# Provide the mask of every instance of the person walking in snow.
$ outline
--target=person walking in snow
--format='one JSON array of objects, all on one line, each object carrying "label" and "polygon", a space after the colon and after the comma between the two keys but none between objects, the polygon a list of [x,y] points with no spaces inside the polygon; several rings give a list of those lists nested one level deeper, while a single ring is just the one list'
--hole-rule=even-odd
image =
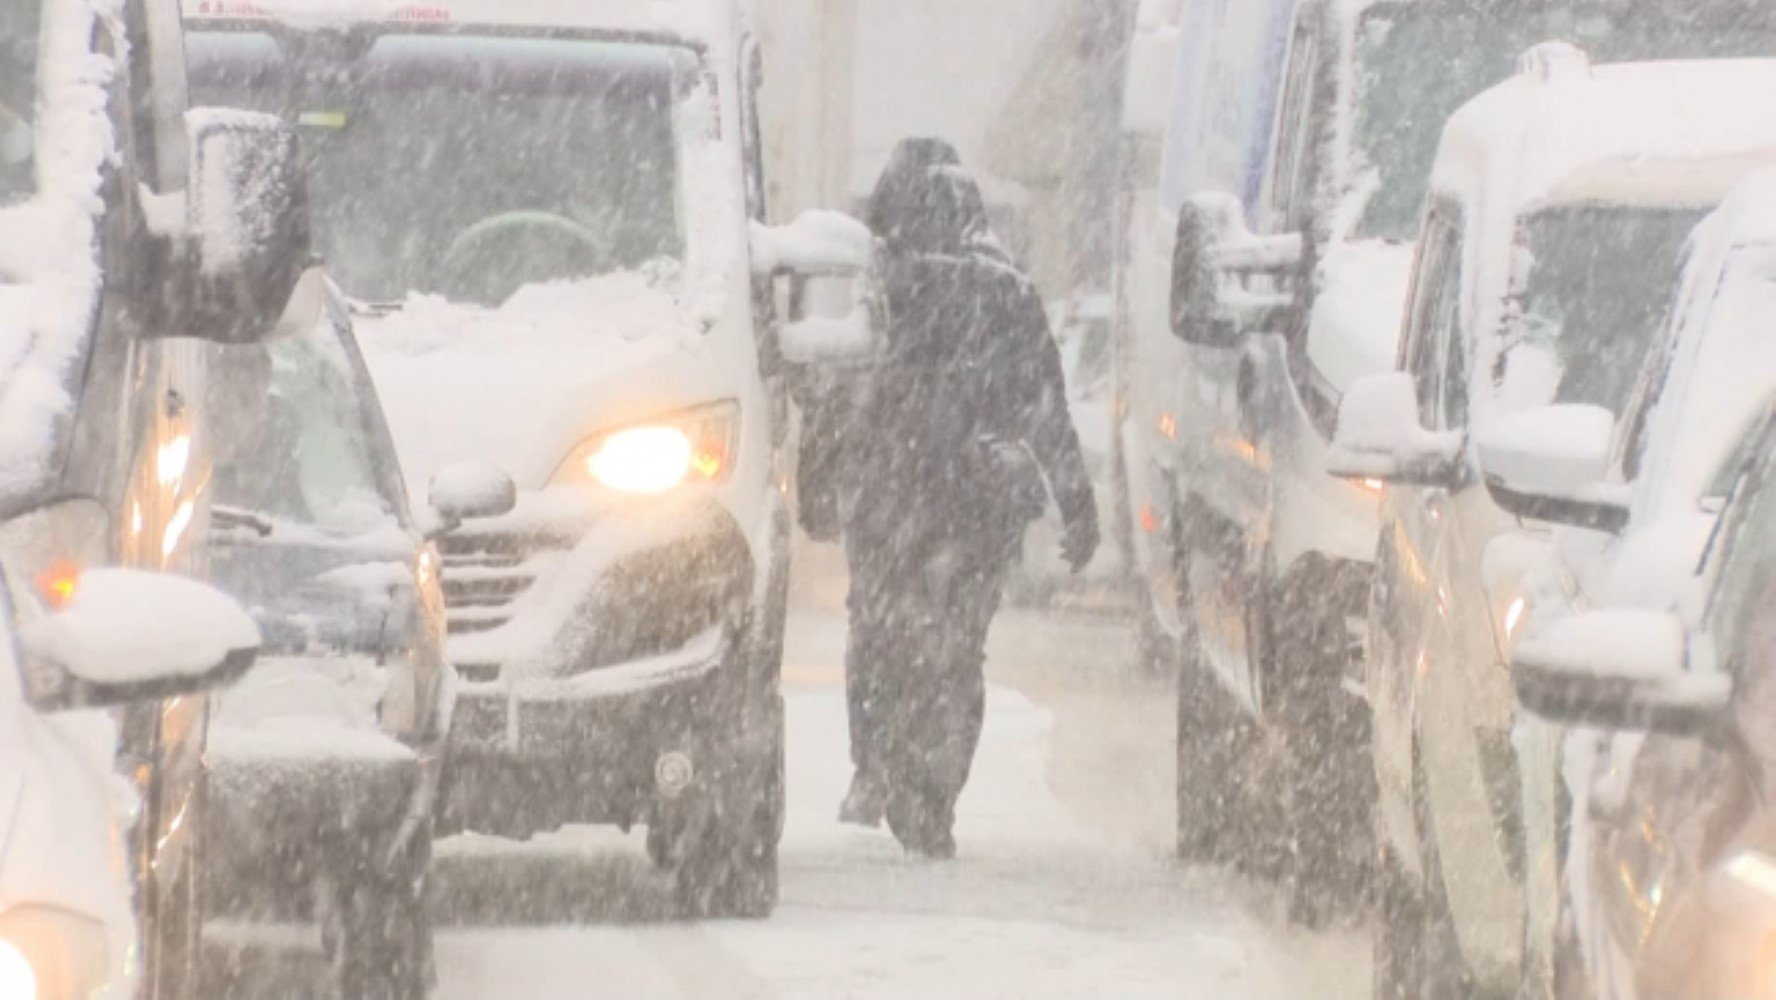
[{"label": "person walking in snow", "polygon": [[886,305],[885,356],[847,402],[841,426],[817,431],[813,455],[804,452],[804,465],[831,479],[851,577],[847,683],[855,777],[840,819],[874,826],[884,817],[906,849],[929,857],[953,857],[955,805],[969,775],[983,720],[985,644],[1007,571],[1019,553],[1025,530],[1052,494],[1064,518],[1063,555],[1077,573],[1090,561],[1100,541],[1096,504],[1068,407],[1061,362],[1037,290],[992,238],[979,186],[942,141],[913,139],[898,146],[871,199],[868,223],[882,245],[879,276]]}]

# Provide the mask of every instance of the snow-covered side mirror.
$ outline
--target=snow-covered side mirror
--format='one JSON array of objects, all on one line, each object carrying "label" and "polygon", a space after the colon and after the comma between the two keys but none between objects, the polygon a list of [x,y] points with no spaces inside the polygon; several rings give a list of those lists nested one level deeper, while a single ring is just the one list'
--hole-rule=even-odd
[{"label": "snow-covered side mirror", "polygon": [[832,211],[810,211],[783,227],[754,226],[751,239],[754,274],[772,283],[784,321],[777,335],[779,353],[790,364],[810,366],[841,366],[867,363],[879,350],[879,298],[874,277],[875,238],[866,225],[849,216]]},{"label": "snow-covered side mirror", "polygon": [[260,646],[260,632],[249,615],[231,598],[205,584],[178,576],[121,569],[100,569],[80,573],[62,607],[22,623],[19,628],[20,671],[27,700],[42,712],[94,708],[194,694],[234,679],[251,667]]},{"label": "snow-covered side mirror", "polygon": [[1181,206],[1174,244],[1171,281],[1171,324],[1175,336],[1186,342],[1215,348],[1238,348],[1249,334],[1287,330],[1297,303],[1294,286],[1302,267],[1304,244],[1299,234],[1255,235],[1248,227],[1242,202],[1234,194],[1205,192],[1193,195]]},{"label": "snow-covered side mirror", "polygon": [[1366,376],[1353,382],[1341,400],[1337,429],[1328,456],[1328,472],[1341,478],[1377,480],[1406,485],[1447,485],[1459,475],[1463,440],[1458,432],[1435,432],[1423,429],[1415,382],[1409,373],[1390,372]]},{"label": "snow-covered side mirror", "polygon": [[306,178],[301,167],[295,130],[275,116],[236,110],[205,108],[187,112],[190,173],[185,199],[185,295],[164,327],[166,336],[193,336],[220,343],[252,342],[292,330],[310,330],[319,319],[324,296],[324,280],[313,259]]},{"label": "snow-covered side mirror", "polygon": [[1476,444],[1485,481],[1496,504],[1517,517],[1599,530],[1619,531],[1628,519],[1627,489],[1607,483],[1616,420],[1609,411],[1597,406],[1565,404],[1537,408],[1494,420],[1476,432]]},{"label": "snow-covered side mirror", "polygon": [[1651,730],[1684,734],[1705,730],[1721,717],[1730,703],[1733,684],[1705,652],[1707,645],[1688,634],[1683,622],[1674,614],[1637,610],[1605,610],[1567,616],[1525,633],[1512,652],[1512,674],[1520,703],[1532,713],[1557,723],[1627,730]]},{"label": "snow-covered side mirror", "polygon": [[498,467],[486,462],[464,462],[445,467],[432,476],[428,489],[428,501],[437,522],[434,530],[425,531],[430,538],[446,533],[468,520],[498,517],[511,512],[516,505],[516,486],[511,476]]}]

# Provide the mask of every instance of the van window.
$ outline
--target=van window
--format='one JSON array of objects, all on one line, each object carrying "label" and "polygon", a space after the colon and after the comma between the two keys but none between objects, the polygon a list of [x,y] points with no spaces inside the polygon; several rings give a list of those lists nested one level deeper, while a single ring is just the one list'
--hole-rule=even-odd
[{"label": "van window", "polygon": [[1313,31],[1311,22],[1305,19],[1297,25],[1289,57],[1288,75],[1285,88],[1269,199],[1271,210],[1282,220],[1283,231],[1299,231],[1306,227],[1312,203],[1312,192],[1308,188],[1312,174],[1310,169],[1314,119],[1313,110],[1314,86],[1319,77],[1317,33]]},{"label": "van window", "polygon": [[1514,299],[1509,308],[1499,389],[1515,402],[1526,404],[1583,403],[1622,413],[1671,304],[1671,290],[1677,283],[1684,242],[1705,213],[1699,210],[1584,204],[1548,208],[1526,220],[1521,231]]},{"label": "van window", "polygon": [[1440,384],[1447,375],[1449,351],[1459,353],[1458,334],[1461,291],[1461,230],[1448,209],[1436,209],[1429,215],[1413,290],[1407,335],[1407,369],[1413,374],[1420,404],[1420,419],[1425,428],[1437,427],[1443,409],[1439,394]]},{"label": "van window", "polygon": [[28,199],[36,192],[35,159],[38,75],[37,55],[43,0],[0,0],[0,207]]}]

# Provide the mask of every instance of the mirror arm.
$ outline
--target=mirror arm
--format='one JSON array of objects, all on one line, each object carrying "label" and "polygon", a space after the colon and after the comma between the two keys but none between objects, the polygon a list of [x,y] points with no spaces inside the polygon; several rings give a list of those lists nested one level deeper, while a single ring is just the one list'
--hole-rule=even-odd
[{"label": "mirror arm", "polygon": [[459,529],[464,522],[462,518],[444,515],[432,507],[417,513],[418,528],[425,542],[434,542]]}]

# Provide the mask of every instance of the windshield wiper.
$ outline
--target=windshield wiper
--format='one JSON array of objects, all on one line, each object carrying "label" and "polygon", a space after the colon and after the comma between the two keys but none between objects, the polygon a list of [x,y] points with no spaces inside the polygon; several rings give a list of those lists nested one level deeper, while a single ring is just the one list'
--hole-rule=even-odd
[{"label": "windshield wiper", "polygon": [[210,513],[212,521],[217,527],[225,529],[245,529],[253,531],[262,538],[271,536],[274,529],[273,523],[266,517],[245,509],[216,504],[212,504]]}]

